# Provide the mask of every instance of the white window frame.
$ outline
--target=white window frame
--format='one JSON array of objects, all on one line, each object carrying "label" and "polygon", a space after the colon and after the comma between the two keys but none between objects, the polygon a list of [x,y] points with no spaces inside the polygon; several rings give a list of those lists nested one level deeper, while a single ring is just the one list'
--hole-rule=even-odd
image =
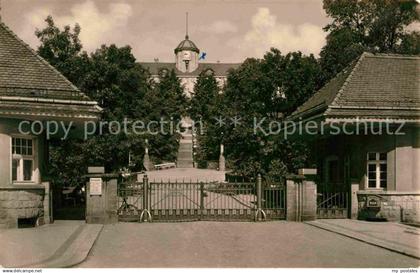
[{"label": "white window frame", "polygon": [[[387,153],[385,152],[368,152],[366,155],[367,162],[366,163],[366,189],[386,189],[386,187],[381,187],[381,182],[380,175],[381,171],[380,169],[380,165],[383,164],[387,165]],[[369,187],[369,165],[375,165],[375,175],[376,173],[375,182],[375,187]],[[375,160],[369,159],[369,154],[375,154]],[[380,159],[380,154],[384,154],[386,155],[386,159]],[[388,173],[388,169],[387,167],[387,171]],[[387,183],[387,178],[386,181]]]},{"label": "white window frame", "polygon": [[[12,135],[10,141],[11,163],[11,175],[10,177],[13,184],[33,184],[38,182],[37,171],[37,142],[35,137],[23,135]],[[13,153],[13,139],[24,139],[32,141],[32,155],[25,155]],[[24,160],[28,160],[32,161],[32,165],[31,180],[24,180]],[[18,160],[18,168],[16,180],[13,179],[13,161]]]}]

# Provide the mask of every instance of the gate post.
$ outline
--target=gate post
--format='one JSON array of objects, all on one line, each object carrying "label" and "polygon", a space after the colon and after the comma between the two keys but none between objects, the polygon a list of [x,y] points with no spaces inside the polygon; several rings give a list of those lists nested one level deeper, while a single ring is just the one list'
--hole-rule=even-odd
[{"label": "gate post", "polygon": [[149,191],[148,189],[149,183],[148,178],[146,173],[143,177],[143,209],[140,215],[140,222],[150,222],[152,221],[152,217],[148,207],[149,205],[148,199],[149,195]]},{"label": "gate post", "polygon": [[257,179],[256,187],[257,195],[257,209],[255,215],[255,221],[263,221],[266,219],[266,215],[265,213],[262,209],[262,181],[261,174],[258,174]]},{"label": "gate post", "polygon": [[299,175],[288,175],[287,178],[287,218],[285,218],[289,221],[298,221],[296,222],[314,220],[316,219],[317,203],[317,198],[316,185],[313,178],[313,175],[304,174],[301,170]]},{"label": "gate post", "polygon": [[119,174],[105,174],[103,167],[89,167],[87,175],[83,176],[86,180],[86,223],[91,224],[112,224],[118,222],[118,217],[117,212],[118,208],[117,179],[119,178]]},{"label": "gate post", "polygon": [[204,184],[203,182],[200,182],[200,209],[202,213],[202,210],[204,210]]}]

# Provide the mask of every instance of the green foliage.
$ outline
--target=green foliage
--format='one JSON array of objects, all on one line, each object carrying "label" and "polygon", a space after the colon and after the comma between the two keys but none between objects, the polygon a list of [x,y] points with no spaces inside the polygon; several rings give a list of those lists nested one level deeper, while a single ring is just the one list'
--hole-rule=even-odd
[{"label": "green foliage", "polygon": [[41,43],[38,49],[38,53],[52,65],[55,67],[72,82],[77,82],[78,76],[82,74],[77,68],[80,68],[79,63],[81,60],[79,55],[82,49],[82,45],[80,41],[79,36],[81,29],[77,23],[72,30],[69,26],[65,26],[62,32],[55,24],[52,17],[48,16],[45,21],[47,25],[44,29],[35,31],[35,34]]},{"label": "green foliage", "polygon": [[[41,42],[37,52],[72,81],[82,91],[96,101],[104,109],[103,113],[102,122],[118,121],[123,122],[125,118],[129,121],[139,120],[145,122],[152,120],[159,121],[161,116],[178,122],[185,111],[186,101],[179,81],[173,71],[166,77],[160,77],[158,83],[151,82],[149,73],[138,64],[129,46],[121,47],[104,45],[92,53],[81,52],[82,46],[79,39],[80,28],[77,24],[73,31],[67,25],[62,31],[54,25],[54,20],[50,16],[46,19],[47,25],[45,29],[35,31]],[[128,165],[129,153],[133,164],[132,169],[140,171],[143,167],[143,162],[145,138],[149,138],[151,158],[158,162],[165,160],[174,160],[178,145],[176,134],[140,135],[127,135],[123,132],[116,135],[109,133],[109,124],[102,127],[104,133],[93,136],[86,141],[78,140],[55,140],[50,143],[50,177],[57,183],[79,183],[81,176],[85,174],[89,165],[104,165],[107,172],[114,172]],[[129,133],[132,127],[129,122],[127,126]]]},{"label": "green foliage", "polygon": [[[324,29],[328,32],[326,44],[317,59],[312,55],[307,56],[299,52],[282,53],[276,49],[271,49],[262,59],[248,58],[238,69],[230,71],[224,91],[220,89],[214,76],[209,70],[200,74],[189,107],[180,83],[174,71],[161,71],[157,82],[150,81],[150,74],[136,63],[129,47],[103,46],[92,54],[81,52],[82,46],[79,39],[80,28],[77,24],[73,29],[67,26],[62,30],[56,27],[51,17],[46,18],[47,28],[35,32],[41,43],[38,52],[83,91],[98,102],[104,109],[103,120],[138,119],[148,121],[164,119],[176,123],[187,113],[196,121],[202,121],[205,132],[199,132],[198,138],[199,144],[196,160],[201,162],[218,159],[220,143],[224,143],[227,163],[236,173],[252,179],[259,173],[271,180],[280,179],[286,172],[294,172],[309,161],[309,151],[305,142],[284,140],[281,135],[267,135],[260,131],[254,132],[253,127],[254,120],[266,119],[262,126],[268,132],[268,123],[272,121],[280,122],[306,100],[327,81],[357,58],[363,51],[410,54],[420,54],[420,31],[409,31],[409,25],[419,21],[417,1],[381,0],[362,1],[358,0],[324,0],[324,8],[331,21]],[[151,158],[157,162],[175,160],[179,135],[159,134],[151,136],[104,135],[92,138],[85,142],[74,140],[52,145],[51,154],[53,175],[69,181],[77,180],[89,164],[104,164],[110,172],[127,164],[129,150],[137,167],[141,167],[144,147],[144,138],[149,138]],[[218,125],[215,119],[223,117],[223,126]],[[233,125],[232,118],[239,118],[239,124]]]},{"label": "green foliage", "polygon": [[288,174],[288,170],[286,164],[285,166],[284,162],[278,159],[273,159],[275,160],[271,161],[269,166],[268,171],[265,178],[266,178],[267,181],[282,181],[283,178],[284,180],[284,176]]},{"label": "green foliage", "polygon": [[145,99],[145,110],[153,120],[158,120],[161,118],[172,119],[176,122],[180,121],[182,117],[186,113],[185,110],[187,106],[187,99],[183,91],[180,81],[177,77],[175,71],[171,70],[172,71],[160,73],[157,82],[153,82],[152,89],[146,96]]},{"label": "green foliage", "polygon": [[197,138],[199,146],[195,151],[196,153],[195,160],[205,167],[205,161],[211,161],[218,160],[220,151],[219,150],[222,131],[215,124],[215,118],[221,115],[223,111],[222,98],[221,90],[212,72],[210,71],[202,71],[199,76],[196,84],[194,88],[194,95],[191,100],[189,110],[188,112],[191,118],[196,122]]},{"label": "green foliage", "polygon": [[189,114],[192,119],[196,121],[203,120],[206,124],[214,120],[213,118],[219,114],[219,105],[221,96],[220,94],[221,90],[212,72],[210,71],[202,71],[199,75],[197,82],[194,88],[194,95],[191,100],[190,105]]},{"label": "green foliage", "polygon": [[[294,143],[284,142],[280,136],[267,135],[269,121],[281,122],[286,114],[290,113],[310,96],[320,87],[321,68],[313,55],[306,56],[299,52],[290,53],[283,55],[277,49],[273,49],[266,53],[263,59],[248,59],[237,69],[229,73],[226,86],[222,94],[219,94],[215,80],[210,76],[201,75],[196,88],[198,96],[192,100],[192,111],[196,118],[202,118],[205,123],[205,134],[198,136],[199,143],[198,156],[200,160],[218,160],[220,143],[225,143],[225,154],[229,165],[234,172],[250,179],[255,179],[257,172],[274,178],[282,173],[295,171],[299,167],[306,162],[307,154],[303,149],[297,149]],[[266,119],[262,126],[264,130],[254,132],[254,120],[258,120]],[[224,118],[224,123],[221,127],[214,118]],[[232,122],[236,118],[240,122],[236,125]],[[281,156],[283,150],[289,151]],[[303,152],[302,155],[293,151]]]},{"label": "green foliage", "polygon": [[151,88],[144,97],[144,110],[147,114],[144,119],[147,121],[157,121],[164,120],[163,132],[152,136],[150,139],[151,148],[150,153],[152,160],[158,163],[165,161],[174,161],[177,155],[179,135],[175,131],[176,127],[171,129],[170,121],[174,126],[179,123],[186,112],[187,103],[187,99],[183,91],[180,81],[176,76],[175,71],[172,71],[160,73],[158,80],[152,84]]},{"label": "green foliage", "polygon": [[324,29],[328,32],[327,43],[321,51],[321,64],[324,71],[324,77],[326,80],[332,77],[344,68],[352,61],[358,57],[363,51],[407,54],[420,54],[420,46],[419,31],[409,31],[407,27],[411,24],[419,21],[419,14],[416,10],[418,4],[413,0],[402,1],[398,0],[373,0],[367,1],[351,0],[347,1],[335,0],[324,0],[324,9],[329,17],[333,20]]}]

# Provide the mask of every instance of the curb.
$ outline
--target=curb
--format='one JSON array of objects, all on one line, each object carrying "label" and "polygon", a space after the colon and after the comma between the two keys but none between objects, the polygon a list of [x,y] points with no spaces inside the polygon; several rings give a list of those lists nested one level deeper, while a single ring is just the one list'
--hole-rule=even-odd
[{"label": "curb", "polygon": [[81,263],[86,259],[103,228],[103,225],[95,224],[85,224],[78,227],[73,233],[53,255],[46,259],[31,265],[23,266],[21,267],[30,268],[66,268],[74,266]]},{"label": "curb", "polygon": [[372,245],[394,252],[420,260],[420,253],[412,248],[402,246],[398,246],[394,244],[383,241],[372,237],[342,228],[329,226],[331,225],[318,222],[304,222],[305,224],[321,229],[341,235],[350,238]]}]

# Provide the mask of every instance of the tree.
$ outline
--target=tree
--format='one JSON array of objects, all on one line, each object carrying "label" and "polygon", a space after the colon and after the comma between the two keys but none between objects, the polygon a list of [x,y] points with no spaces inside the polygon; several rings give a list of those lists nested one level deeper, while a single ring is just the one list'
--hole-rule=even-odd
[{"label": "tree", "polygon": [[[307,152],[303,149],[298,150],[304,154],[292,153],[290,151],[295,151],[294,143],[286,142],[280,136],[270,135],[270,123],[274,122],[281,123],[286,115],[290,113],[317,90],[320,86],[321,68],[313,55],[306,56],[299,52],[294,52],[283,55],[277,49],[272,49],[265,54],[263,59],[248,59],[237,69],[229,73],[226,86],[224,91],[221,112],[226,119],[224,126],[213,126],[213,131],[206,130],[206,134],[211,134],[213,143],[225,143],[226,151],[226,156],[230,166],[238,174],[254,179],[258,172],[272,176],[276,173],[284,172],[284,165],[290,173],[301,166],[292,159],[298,157],[305,163]],[[282,150],[289,150],[288,156],[281,157]],[[254,124],[261,122],[261,129],[255,130]],[[274,160],[280,160],[282,164],[278,163],[274,164]],[[239,119],[239,123],[235,124],[234,119]],[[216,129],[224,133],[217,133]]]},{"label": "tree", "polygon": [[220,100],[221,95],[220,94],[221,90],[218,84],[213,72],[211,70],[207,70],[200,73],[197,80],[196,84],[194,88],[194,95],[191,100],[190,105],[189,113],[192,119],[196,121],[202,120],[207,123],[213,121],[213,118],[218,114],[217,107]]},{"label": "tree", "polygon": [[324,71],[324,79],[327,80],[332,77],[344,68],[364,51],[390,53],[413,54],[420,54],[420,42],[418,30],[410,31],[408,27],[413,23],[419,20],[419,14],[417,10],[418,4],[413,0],[402,1],[398,0],[353,0],[345,1],[337,0],[324,0],[324,9],[329,17],[332,18],[332,22],[323,29],[328,32],[327,43],[323,48],[320,54],[321,58],[321,65]]},{"label": "tree", "polygon": [[[182,117],[186,115],[187,100],[180,82],[176,75],[175,71],[161,70],[157,81],[153,82],[151,88],[146,95],[144,99],[144,109],[147,114],[146,121],[158,121],[162,120],[166,123],[162,123],[162,130],[156,127],[152,130],[159,132],[149,137],[149,140],[152,147],[150,154],[153,160],[157,162],[166,161],[174,161],[176,158],[178,147],[179,134],[176,132],[177,126],[181,121]],[[173,123],[172,128],[170,123]]]},{"label": "tree", "polygon": [[48,61],[52,65],[56,68],[73,83],[78,83],[79,75],[83,75],[83,66],[79,63],[84,60],[80,57],[82,46],[79,36],[81,29],[79,25],[76,23],[73,29],[66,25],[62,31],[56,26],[52,17],[48,16],[44,21],[48,24],[43,30],[36,29],[35,34],[41,43],[38,49],[38,54]]},{"label": "tree", "polygon": [[[140,65],[136,61],[129,46],[121,47],[104,45],[90,54],[81,51],[82,46],[78,37],[81,30],[77,23],[72,32],[68,25],[62,30],[55,26],[52,16],[46,18],[47,25],[45,29],[35,31],[41,42],[37,52],[72,81],[79,89],[98,102],[104,110],[101,122],[120,121],[141,121],[146,122],[155,119],[161,115],[179,120],[185,111],[185,98],[178,80],[173,72],[169,75],[168,79],[161,79],[160,83],[156,84],[151,83],[149,73]],[[143,159],[145,138],[150,137],[151,153],[157,161],[172,158],[177,149],[177,135],[159,135],[155,137],[145,134],[139,135],[122,132],[118,134],[109,133],[110,125],[104,126],[102,134],[95,135],[87,140],[74,139],[70,140],[53,140],[50,144],[50,175],[54,182],[79,183],[82,175],[86,174],[87,166],[94,164],[104,165],[108,172],[115,172],[128,165],[130,153],[134,171],[143,168]],[[131,132],[132,126],[128,122],[128,131]],[[149,101],[154,102],[151,108]]]},{"label": "tree", "polygon": [[280,72],[270,68],[271,64],[269,62],[273,55],[280,54],[274,50],[266,54],[265,59],[268,67],[268,71],[276,71],[276,73],[270,76],[274,82],[278,91],[275,103],[279,103],[281,107],[279,110],[281,114],[286,116],[293,112],[297,107],[301,105],[317,90],[322,87],[322,83],[321,79],[322,71],[318,61],[311,53],[308,57],[299,52],[291,52],[286,54],[281,61]]},{"label": "tree", "polygon": [[159,73],[157,81],[153,82],[152,87],[152,91],[148,94],[155,97],[155,98],[148,102],[146,106],[147,112],[152,113],[151,115],[156,121],[162,117],[168,119],[172,118],[175,122],[179,122],[186,113],[187,101],[184,91],[179,78],[177,78],[175,71],[161,70]]},{"label": "tree", "polygon": [[222,112],[222,98],[221,89],[216,79],[212,70],[205,70],[200,73],[194,88],[194,95],[191,99],[190,103],[189,112],[190,117],[196,122],[196,128],[198,146],[195,151],[195,160],[200,167],[206,167],[208,161],[214,161],[219,159],[221,134],[222,132],[214,123],[216,117],[220,116]]}]

